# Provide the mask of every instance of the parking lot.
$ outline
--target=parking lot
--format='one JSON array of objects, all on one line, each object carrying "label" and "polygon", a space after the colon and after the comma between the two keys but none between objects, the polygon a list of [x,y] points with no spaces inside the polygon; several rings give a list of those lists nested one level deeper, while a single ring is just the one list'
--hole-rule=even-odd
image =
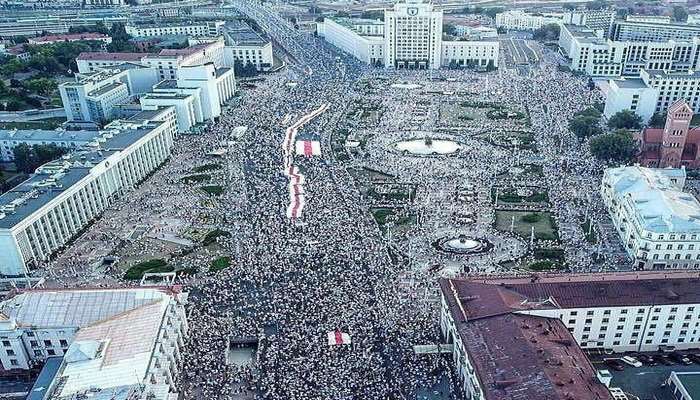
[{"label": "parking lot", "polygon": [[[671,392],[665,384],[665,382],[673,371],[678,372],[700,372],[700,364],[696,363],[689,365],[683,365],[676,363],[673,365],[665,365],[660,363],[654,366],[646,365],[636,368],[630,365],[624,364],[624,370],[620,371],[615,370],[607,365],[603,360],[607,358],[621,358],[620,354],[613,356],[594,356],[591,360],[596,369],[608,369],[612,375],[611,387],[620,387],[624,392],[637,396],[642,400],[674,400]],[[654,358],[654,354],[649,354]]]}]

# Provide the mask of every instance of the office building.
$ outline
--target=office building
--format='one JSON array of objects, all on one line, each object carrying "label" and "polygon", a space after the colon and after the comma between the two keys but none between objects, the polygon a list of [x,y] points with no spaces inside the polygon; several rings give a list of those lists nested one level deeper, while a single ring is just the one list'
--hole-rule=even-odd
[{"label": "office building", "polygon": [[82,74],[94,72],[103,69],[129,63],[141,64],[147,53],[119,53],[97,52],[81,52],[76,58],[76,63],[78,68],[78,72]]},{"label": "office building", "polygon": [[640,147],[639,161],[643,166],[659,168],[678,168],[682,166],[690,168],[700,168],[700,128],[690,126],[694,111],[684,100],[679,100],[668,108],[665,125],[663,128],[646,127],[634,136]]},{"label": "office building", "polygon": [[134,37],[154,37],[178,35],[195,36],[216,37],[223,34],[224,21],[190,21],[171,24],[139,25],[130,24],[125,26],[126,33]]},{"label": "office building", "polygon": [[[142,110],[152,110],[170,106],[174,108],[177,121],[178,132],[183,133],[187,132],[198,123],[202,123],[204,120],[201,107],[200,96],[194,94],[180,93],[174,90],[169,91],[155,92],[144,94],[139,99]],[[199,95],[199,88],[196,89]]]},{"label": "office building", "polygon": [[0,22],[0,36],[5,38],[23,36],[33,36],[42,35],[46,32],[53,34],[62,34],[69,33],[70,27],[91,27],[98,23],[103,23],[109,28],[115,23],[126,23],[128,19],[126,16],[112,14],[108,15],[98,16],[84,15],[80,13],[57,16],[52,16],[29,18],[7,18],[4,22]]},{"label": "office building", "polygon": [[687,72],[668,72],[656,70],[646,70],[642,69],[638,78],[626,78],[608,81],[610,88],[606,95],[604,115],[609,118],[617,112],[624,110],[631,110],[638,114],[646,123],[654,113],[665,113],[671,105],[680,100],[686,101],[692,109],[700,109],[700,72],[695,72],[691,70]]},{"label": "office building", "polygon": [[77,74],[75,82],[67,82],[60,85],[59,90],[68,121],[89,121],[101,124],[113,119],[112,110],[116,105],[126,102],[132,96],[146,92],[159,80],[155,69],[133,64],[120,64],[107,69],[100,69],[90,73]]},{"label": "office building", "polygon": [[528,31],[533,31],[539,29],[544,26],[550,24],[560,24],[563,19],[563,15],[554,16],[554,15],[547,16],[542,14],[527,13],[521,10],[510,10],[499,13],[497,13],[495,17],[495,24],[497,28],[509,30]]},{"label": "office building", "polygon": [[386,68],[411,69],[435,69],[448,66],[455,67],[471,66],[482,69],[496,68],[498,64],[499,44],[496,39],[471,40],[442,38],[442,11],[435,9],[431,3],[418,0],[405,0],[394,5],[393,9],[385,10],[384,23],[378,20],[335,18],[325,18],[323,22],[317,25],[317,33],[328,42],[368,64],[382,65]]},{"label": "office building", "polygon": [[612,40],[619,41],[650,42],[666,42],[670,40],[689,41],[700,36],[700,26],[691,24],[683,23],[652,22],[646,21],[616,21],[613,27]]},{"label": "office building", "polygon": [[176,375],[182,362],[182,351],[188,328],[184,307],[187,302],[187,293],[182,292],[180,287],[143,287],[139,288],[74,289],[40,289],[23,291],[0,304],[0,333],[3,337],[0,348],[0,360],[5,370],[27,369],[38,362],[47,361],[42,373],[45,384],[31,394],[42,399],[75,399],[99,396],[112,399],[167,400],[177,397]]},{"label": "office building", "polygon": [[675,72],[684,72],[697,69],[700,65],[700,38],[693,38],[686,41],[670,40],[656,42],[640,41],[613,41],[603,39],[599,31],[572,25],[564,24],[561,28],[559,44],[565,54],[571,61],[571,69],[595,77],[638,76],[642,69],[653,70],[663,70]]},{"label": "office building", "polygon": [[562,23],[565,24],[573,25],[597,31],[604,37],[609,37],[615,20],[616,14],[615,8],[604,8],[595,10],[582,8],[582,9],[573,10],[564,14],[562,19]]},{"label": "office building", "polygon": [[[604,203],[619,234],[624,247],[638,269],[700,268],[700,204],[692,194],[683,192],[686,176],[684,166],[680,169],[655,169],[639,166],[607,168],[602,179],[601,192]],[[672,130],[664,137],[671,141],[663,144],[669,151],[662,151],[666,157],[674,157],[683,151]]]},{"label": "office building", "polygon": [[152,119],[117,121],[108,124],[95,140],[59,159],[42,165],[29,179],[0,196],[0,252],[4,255],[0,259],[0,274],[7,276],[22,276],[30,268],[39,265],[60,249],[94,220],[118,198],[135,186],[169,157],[177,130],[175,110],[169,108],[161,111],[159,116]]},{"label": "office building", "polygon": [[228,21],[224,28],[224,34],[226,45],[224,51],[225,65],[232,66],[235,64],[246,65],[253,65],[259,71],[267,71],[271,69],[274,63],[272,43],[258,34],[247,23],[240,21]]},{"label": "office building", "polygon": [[30,146],[37,145],[53,145],[70,149],[75,149],[83,146],[94,140],[95,136],[95,131],[78,131],[26,129],[22,130],[12,129],[14,130],[0,130],[0,161],[5,162],[11,162],[15,159],[13,149],[20,144],[25,144]]}]

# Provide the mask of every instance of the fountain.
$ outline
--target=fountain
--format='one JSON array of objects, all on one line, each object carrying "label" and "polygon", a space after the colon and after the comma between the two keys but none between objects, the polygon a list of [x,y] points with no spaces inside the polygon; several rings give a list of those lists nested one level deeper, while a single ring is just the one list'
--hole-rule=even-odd
[{"label": "fountain", "polygon": [[438,250],[448,253],[465,255],[468,254],[477,254],[489,251],[493,246],[489,241],[482,239],[472,239],[464,235],[460,235],[456,237],[446,237],[438,240],[432,245]]},{"label": "fountain", "polygon": [[463,145],[451,140],[426,138],[424,139],[415,139],[403,141],[394,144],[395,149],[402,152],[414,155],[424,156],[437,155],[447,155],[455,153],[462,148]]}]

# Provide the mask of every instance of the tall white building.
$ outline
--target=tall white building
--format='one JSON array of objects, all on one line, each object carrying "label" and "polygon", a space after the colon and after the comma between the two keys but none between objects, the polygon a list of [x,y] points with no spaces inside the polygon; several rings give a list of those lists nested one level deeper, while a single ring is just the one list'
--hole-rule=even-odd
[{"label": "tall white building", "polygon": [[27,369],[36,363],[63,357],[59,368],[53,368],[50,384],[36,389],[44,399],[65,399],[88,398],[98,392],[120,399],[147,400],[170,400],[179,394],[175,376],[182,362],[182,351],[188,328],[184,306],[187,302],[187,293],[182,293],[179,287],[143,288],[86,289],[45,289],[25,291],[0,303],[0,359],[4,370]]},{"label": "tall white building", "polygon": [[389,68],[409,68],[438,69],[441,65],[442,17],[442,10],[435,10],[431,2],[424,3],[420,0],[405,0],[395,4],[393,9],[385,10],[384,27],[385,36],[384,65]]},{"label": "tall white building", "polygon": [[424,3],[419,0],[407,0],[396,3],[393,8],[385,11],[384,22],[377,20],[338,18],[325,18],[323,22],[317,25],[317,33],[327,41],[342,50],[369,64],[382,65],[386,68],[433,69],[449,66],[453,67],[472,66],[484,69],[498,67],[499,44],[496,39],[467,40],[463,38],[456,40],[446,40],[442,33],[442,10],[436,10],[430,2]]},{"label": "tall white building", "polygon": [[686,177],[684,169],[654,169],[637,166],[606,169],[602,180],[601,191],[604,203],[607,207],[613,222],[629,255],[638,269],[700,268],[700,202],[691,194],[683,192]]},{"label": "tall white building", "polygon": [[606,95],[604,114],[609,118],[618,111],[630,110],[641,116],[644,121],[648,121],[655,112],[663,113],[678,100],[685,100],[692,109],[700,109],[700,73],[692,70],[685,72],[668,72],[660,70],[646,70],[642,69],[639,74],[639,78],[625,78],[609,81],[610,88]]},{"label": "tall white building", "polygon": [[103,123],[113,119],[112,110],[116,105],[126,102],[132,96],[147,92],[158,80],[157,69],[131,64],[120,64],[107,69],[97,69],[93,72],[81,74],[76,74],[76,80],[72,82],[67,82],[60,85],[59,90],[68,121],[89,121],[97,123]]},{"label": "tall white building", "polygon": [[39,265],[67,243],[86,226],[93,221],[118,198],[134,187],[169,157],[177,131],[176,116],[172,107],[159,112],[158,118],[143,120],[115,121],[107,125],[94,141],[59,159],[42,165],[28,180],[0,196],[0,260],[0,275],[13,276],[22,276],[33,266]]},{"label": "tall white building", "polygon": [[700,26],[691,24],[681,23],[669,23],[665,21],[616,21],[613,27],[612,39],[617,41],[658,42],[665,42],[671,40],[688,41],[700,36]]},{"label": "tall white building", "polygon": [[546,275],[519,277],[477,277],[470,279],[440,279],[442,295],[441,329],[448,343],[453,344],[453,359],[468,398],[487,400],[521,399],[622,399],[619,389],[606,387],[611,383],[603,371],[596,371],[581,349],[618,353],[700,348],[700,292],[696,289],[700,283],[696,273],[636,272],[625,273]]},{"label": "tall white building", "polygon": [[226,40],[226,45],[224,49],[225,65],[232,66],[236,63],[243,65],[254,65],[258,71],[267,71],[271,69],[274,63],[272,43],[268,40],[263,38],[246,23],[239,21],[228,21],[224,28],[224,36]]}]

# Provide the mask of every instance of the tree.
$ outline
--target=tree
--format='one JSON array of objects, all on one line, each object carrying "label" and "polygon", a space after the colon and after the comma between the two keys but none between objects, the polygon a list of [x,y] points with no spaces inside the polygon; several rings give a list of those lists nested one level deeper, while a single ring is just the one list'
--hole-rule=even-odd
[{"label": "tree", "polygon": [[560,26],[557,24],[547,24],[534,31],[533,36],[534,39],[542,41],[550,41],[559,39],[560,30]]},{"label": "tree", "polygon": [[631,161],[636,155],[638,151],[638,147],[631,133],[624,130],[618,130],[618,131],[597,136],[590,140],[590,149],[594,156],[600,160],[626,163]]},{"label": "tree", "polygon": [[14,163],[18,171],[21,171],[27,173],[32,173],[40,166],[47,162],[57,159],[67,152],[66,148],[59,147],[54,144],[46,145],[30,145],[23,143],[13,148],[14,158]]},{"label": "tree", "polygon": [[589,10],[600,10],[608,7],[608,3],[606,1],[602,0],[596,0],[594,1],[586,4],[586,8]]},{"label": "tree", "polygon": [[688,17],[688,12],[685,7],[681,6],[674,6],[673,9],[673,17],[675,21],[680,22],[686,22]]},{"label": "tree", "polygon": [[642,122],[641,117],[630,110],[622,110],[611,116],[608,122],[608,127],[615,129],[637,129],[641,128]]},{"label": "tree", "polygon": [[577,137],[582,138],[588,137],[600,134],[603,132],[601,127],[599,125],[599,118],[590,116],[574,116],[569,122],[569,128]]},{"label": "tree", "polygon": [[456,27],[452,24],[448,23],[444,23],[443,26],[443,33],[444,33],[451,36],[456,36]]},{"label": "tree", "polygon": [[8,111],[18,111],[22,110],[23,106],[23,104],[18,100],[13,98],[13,99],[8,100],[5,106],[5,110]]},{"label": "tree", "polygon": [[361,18],[377,20],[384,20],[384,11],[382,10],[366,10],[368,11],[364,11],[360,14]]},{"label": "tree", "polygon": [[656,112],[649,121],[648,124],[649,127],[658,128],[663,128],[665,125],[666,120],[666,116],[664,113],[658,112]]},{"label": "tree", "polygon": [[26,81],[25,86],[29,89],[39,94],[44,96],[48,96],[54,92],[57,88],[57,83],[53,79],[45,78],[37,78]]}]

